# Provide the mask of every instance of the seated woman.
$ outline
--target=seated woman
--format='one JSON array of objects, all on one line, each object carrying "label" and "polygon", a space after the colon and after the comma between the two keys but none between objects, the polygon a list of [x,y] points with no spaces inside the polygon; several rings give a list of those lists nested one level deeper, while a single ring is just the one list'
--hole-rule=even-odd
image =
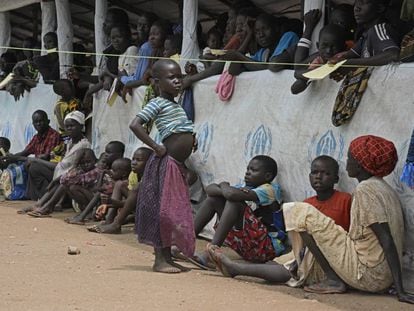
[{"label": "seated woman", "polygon": [[[382,179],[393,171],[398,160],[397,152],[393,143],[380,137],[368,135],[356,138],[350,144],[346,169],[350,177],[358,179],[359,183],[354,192],[351,210],[351,218],[349,232],[347,232],[330,218],[324,215],[314,207],[306,203],[288,203],[283,205],[283,212],[286,228],[290,235],[292,246],[299,268],[296,273],[290,264],[269,266],[265,265],[255,266],[255,272],[248,268],[243,275],[256,276],[269,280],[295,286],[303,274],[308,276],[305,280],[305,291],[322,294],[337,293],[344,293],[347,287],[369,292],[382,293],[394,284],[398,299],[403,302],[414,303],[414,296],[406,293],[402,285],[401,263],[404,235],[404,222],[400,202],[397,193]],[[301,261],[300,251],[304,244],[314,256],[324,273],[322,277],[314,272],[315,265],[305,267]],[[231,269],[235,266],[224,255],[212,252],[211,255],[216,257],[226,267]],[[232,271],[231,277],[244,269],[240,266]]]},{"label": "seated woman", "polygon": [[[29,183],[31,183],[38,187],[45,184],[49,184],[46,191],[53,189],[59,184],[59,177],[63,174],[67,172],[74,166],[76,159],[76,151],[85,148],[90,148],[90,143],[83,134],[85,121],[85,117],[83,113],[79,111],[73,111],[66,115],[64,122],[67,135],[68,135],[69,139],[66,143],[66,147],[65,154],[59,163],[46,161],[38,158],[27,158],[30,163],[28,174]],[[31,206],[20,211],[23,213],[33,210],[36,206]],[[41,202],[44,196],[47,196],[47,192],[42,194]],[[44,197],[45,201],[51,198]]]},{"label": "seated woman", "polygon": [[114,25],[111,30],[111,43],[115,54],[119,54],[118,61],[118,65],[116,69],[113,69],[107,66],[101,75],[98,83],[90,87],[85,96],[85,102],[89,102],[92,94],[102,89],[106,90],[110,90],[111,87],[115,80],[119,76],[127,75],[127,76],[131,75],[135,72],[138,59],[134,56],[137,54],[138,50],[136,46],[132,44],[131,32],[129,26],[124,24],[120,24],[118,25]]}]

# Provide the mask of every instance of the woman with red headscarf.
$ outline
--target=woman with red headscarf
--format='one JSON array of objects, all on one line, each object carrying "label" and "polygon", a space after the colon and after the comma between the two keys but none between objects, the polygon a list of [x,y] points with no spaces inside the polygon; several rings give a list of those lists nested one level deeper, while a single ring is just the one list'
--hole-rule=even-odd
[{"label": "woman with red headscarf", "polygon": [[382,178],[393,171],[398,160],[397,152],[393,143],[381,137],[369,135],[356,138],[350,144],[346,169],[350,177],[358,179],[359,183],[354,192],[351,210],[351,224],[348,233],[339,226],[335,225],[332,219],[328,218],[306,203],[289,203],[282,206],[287,229],[293,237],[293,241],[302,241],[314,255],[325,275],[324,279],[313,279],[313,284],[307,280],[305,290],[317,293],[340,293],[345,292],[347,286],[357,289],[370,292],[382,292],[394,284],[399,300],[405,302],[414,303],[414,296],[405,293],[402,283],[401,270],[401,265],[404,231],[404,224],[401,206],[397,194]]}]

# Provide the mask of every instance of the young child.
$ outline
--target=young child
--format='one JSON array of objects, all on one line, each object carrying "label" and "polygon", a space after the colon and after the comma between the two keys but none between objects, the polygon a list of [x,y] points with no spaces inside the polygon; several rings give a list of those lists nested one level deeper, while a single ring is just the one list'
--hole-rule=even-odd
[{"label": "young child", "polygon": [[[310,183],[312,187],[316,192],[317,195],[306,199],[303,201],[312,205],[323,214],[331,218],[344,229],[348,232],[350,224],[350,214],[352,199],[351,195],[347,193],[335,190],[334,185],[339,181],[338,172],[339,167],[336,160],[328,156],[324,155],[316,158],[312,161],[309,177]],[[313,276],[319,271],[313,267],[313,256],[308,250],[304,249],[300,252],[302,258],[301,265],[298,266],[295,260],[289,261],[289,271],[284,265],[253,264],[249,264],[247,269],[245,264],[233,262],[218,250],[210,247],[208,251],[210,256],[215,262],[220,271],[224,276],[231,277],[242,275],[262,278],[270,282],[281,283],[285,283],[290,279],[292,274],[295,275],[300,271],[300,278],[289,281],[288,285],[297,287],[303,284],[307,276],[314,270]]]},{"label": "young child", "polygon": [[128,188],[129,176],[131,172],[131,160],[127,158],[122,158],[114,161],[111,167],[111,178],[113,182],[106,187],[103,185],[99,191],[101,194],[101,206],[97,210],[96,215],[95,213],[97,219],[103,219],[106,214],[106,224],[112,223],[116,215],[116,211],[122,205],[122,200],[128,196]]},{"label": "young child", "polygon": [[342,67],[336,71],[330,76],[338,82],[348,73],[355,70],[355,66],[382,66],[399,60],[399,44],[400,38],[396,32],[385,20],[384,16],[389,0],[356,0],[354,7],[354,16],[358,25],[363,31],[354,47],[350,50],[340,59],[335,59],[329,62],[335,63],[343,59],[347,59],[346,65],[352,67]]},{"label": "young child", "polygon": [[311,171],[309,175],[310,184],[317,194],[316,196],[310,197],[303,201],[310,204],[315,207],[322,213],[331,218],[339,225],[347,231],[349,230],[350,220],[350,212],[352,197],[349,193],[338,191],[334,189],[334,185],[339,181],[338,172],[339,174],[339,166],[336,160],[326,155],[322,155],[313,160],[311,166]]},{"label": "young child", "polygon": [[[281,201],[281,189],[278,183],[272,182],[277,174],[277,162],[269,156],[260,155],[250,159],[245,175],[245,184],[232,186],[227,181],[219,184],[211,184],[206,188],[207,198],[203,203],[195,217],[195,232],[197,236],[217,212],[219,219],[217,227],[210,246],[218,250],[224,242],[245,260],[253,262],[266,262],[281,254],[276,254],[269,232],[276,231],[273,225],[273,213],[279,209]],[[206,251],[192,258],[200,264],[207,266],[207,253]]]},{"label": "young child", "polygon": [[83,225],[87,217],[91,214],[92,210],[96,207],[100,200],[101,195],[98,190],[104,182],[110,186],[107,186],[113,188],[113,181],[110,175],[109,171],[114,161],[123,157],[125,149],[125,145],[119,141],[111,141],[106,145],[104,153],[101,156],[99,161],[97,165],[99,165],[103,171],[101,175],[98,179],[98,182],[95,188],[90,190],[85,190],[82,186],[76,185],[72,186],[72,193],[79,193],[80,195],[85,192],[84,196],[89,196],[89,192],[93,193],[92,194],[92,198],[89,202],[85,209],[79,214],[69,218],[65,219],[66,222],[72,224]]},{"label": "young child", "polygon": [[[136,215],[136,227],[139,241],[153,246],[155,251],[155,261],[152,269],[157,272],[168,273],[177,273],[188,270],[172,261],[170,246],[175,245],[186,255],[192,255],[195,247],[195,239],[188,187],[184,175],[184,162],[190,155],[195,146],[194,129],[193,123],[188,119],[184,109],[173,100],[180,93],[182,78],[181,69],[177,63],[172,60],[159,60],[152,67],[153,78],[161,95],[151,100],[136,117],[131,123],[130,128],[139,139],[153,149],[155,154],[151,156],[147,163],[139,191]],[[162,143],[158,144],[150,137],[142,125],[153,120],[157,127]]]},{"label": "young child", "polygon": [[307,66],[298,65],[295,69],[295,77],[297,80],[292,84],[291,89],[292,94],[298,94],[304,91],[309,86],[310,81],[302,75],[306,72],[318,68],[319,65],[327,63],[331,58],[341,58],[346,50],[346,35],[345,30],[341,26],[330,24],[322,28],[319,34],[318,52],[309,55],[309,51],[311,44],[312,33],[320,18],[320,10],[312,10],[305,14],[304,19],[305,29],[303,35],[298,44],[295,54],[295,63],[300,64],[310,64]]},{"label": "young child", "polygon": [[168,58],[168,57],[178,62],[179,62],[181,52],[182,40],[182,36],[178,34],[174,34],[176,35],[171,35],[167,36],[164,42],[164,46],[163,57]]},{"label": "young child", "polygon": [[5,137],[0,137],[0,173],[1,175],[1,170],[7,168],[9,162],[7,158],[8,155],[10,155],[10,153],[9,151],[11,147],[11,143],[9,139]]},{"label": "young child", "polygon": [[[145,147],[140,147],[134,152],[131,163],[131,172],[128,178],[128,193],[125,200],[120,200],[113,194],[111,199],[112,203],[112,208],[118,209],[118,214],[111,223],[101,224],[95,225],[88,228],[89,231],[99,233],[116,234],[121,232],[121,227],[125,222],[130,214],[134,212],[136,207],[139,184],[142,178],[147,161],[154,151]],[[107,213],[107,207],[103,206],[97,210],[96,214],[103,215]]]},{"label": "young child", "polygon": [[60,134],[63,136],[66,136],[66,133],[64,129],[64,120],[66,115],[71,112],[80,109],[80,103],[79,99],[75,98],[75,89],[71,80],[66,79],[62,79],[57,81],[53,85],[53,89],[55,93],[62,97],[56,102],[54,110],[54,114],[56,118]]},{"label": "young child", "polygon": [[92,149],[84,148],[77,151],[77,158],[74,164],[73,168],[69,169],[69,171],[58,178],[60,184],[54,191],[50,190],[47,195],[43,196],[40,201],[36,204],[37,208],[27,214],[30,216],[37,217],[50,217],[50,215],[55,209],[56,205],[62,197],[63,197],[67,194],[78,203],[82,206],[85,207],[91,198],[83,195],[78,195],[72,191],[71,186],[78,185],[87,190],[95,186],[98,181],[99,177],[102,172],[101,168],[95,166],[97,159]]}]

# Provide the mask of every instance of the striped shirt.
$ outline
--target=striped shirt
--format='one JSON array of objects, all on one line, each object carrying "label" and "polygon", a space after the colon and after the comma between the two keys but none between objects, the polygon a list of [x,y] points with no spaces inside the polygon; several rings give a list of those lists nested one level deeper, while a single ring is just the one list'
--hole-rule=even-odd
[{"label": "striped shirt", "polygon": [[177,133],[193,133],[194,127],[192,121],[188,119],[184,109],[178,104],[169,100],[160,97],[156,97],[149,102],[138,114],[137,116],[146,123],[154,121],[160,135],[161,141],[163,141],[172,134]]}]

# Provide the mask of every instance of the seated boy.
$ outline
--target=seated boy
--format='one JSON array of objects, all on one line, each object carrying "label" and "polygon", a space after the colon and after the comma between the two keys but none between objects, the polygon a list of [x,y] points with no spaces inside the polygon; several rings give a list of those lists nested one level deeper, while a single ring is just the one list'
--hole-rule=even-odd
[{"label": "seated boy", "polygon": [[[119,196],[120,192],[116,194],[114,190],[111,199],[113,209],[118,210],[118,213],[112,222],[92,226],[86,229],[92,232],[112,234],[121,233],[121,227],[126,221],[128,216],[135,211],[137,199],[139,183],[143,175],[146,163],[154,151],[145,147],[141,147],[134,152],[131,163],[131,168],[132,170],[128,178],[128,192],[125,200],[120,200]],[[103,205],[95,212],[101,216],[106,214],[108,210],[108,206]]]},{"label": "seated boy", "polygon": [[[276,257],[276,253],[273,247],[271,238],[268,234],[272,229],[273,220],[272,213],[278,208],[281,201],[281,189],[277,183],[271,183],[277,174],[277,163],[271,157],[260,155],[255,157],[249,162],[245,176],[245,184],[232,187],[227,181],[219,184],[211,184],[206,188],[207,198],[203,203],[195,217],[195,232],[197,236],[217,212],[220,219],[211,243],[213,246],[220,247],[225,242],[245,260],[253,262],[266,262]],[[193,258],[200,264],[207,265],[207,251]]]},{"label": "seated boy", "polygon": [[363,28],[364,32],[359,37],[357,42],[353,48],[343,55],[341,59],[336,59],[329,62],[335,63],[342,59],[348,59],[344,65],[351,67],[342,67],[334,72],[331,77],[339,82],[348,73],[355,70],[355,66],[361,65],[362,67],[367,66],[382,66],[399,60],[399,44],[401,39],[394,29],[390,25],[384,21],[384,16],[389,0],[356,0],[354,7],[354,15],[359,28]]},{"label": "seated boy", "polygon": [[[320,10],[311,10],[304,16],[305,29],[302,38],[300,39],[295,52],[295,63],[300,64],[295,67],[295,77],[297,80],[292,84],[291,89],[292,94],[298,94],[302,92],[306,89],[310,82],[308,79],[303,76],[303,73],[318,68],[319,65],[327,63],[329,59],[341,57],[346,50],[346,34],[343,28],[337,25],[331,24],[322,28],[319,34],[318,52],[309,55],[309,51],[311,44],[310,40],[315,27],[320,18]],[[302,64],[310,64],[304,67]]]},{"label": "seated boy", "polygon": [[[352,197],[349,193],[341,192],[334,189],[334,185],[339,181],[338,173],[339,167],[336,160],[326,155],[322,155],[313,160],[311,166],[311,171],[309,175],[310,184],[316,192],[316,196],[305,199],[304,202],[311,204],[323,214],[333,219],[337,225],[341,225],[348,232],[350,224],[350,213],[352,201]],[[312,254],[304,247],[300,253],[302,260],[299,267],[294,259],[284,266],[275,264],[271,265],[266,264],[248,265],[249,269],[244,269],[247,264],[233,262],[219,251],[213,248],[209,248],[210,255],[225,277],[234,277],[240,275],[263,278],[270,282],[283,283],[289,280],[292,274],[301,276],[295,280],[291,280],[286,284],[296,287],[302,285],[307,277],[312,273],[312,277],[322,278],[321,270],[316,267]]]}]

